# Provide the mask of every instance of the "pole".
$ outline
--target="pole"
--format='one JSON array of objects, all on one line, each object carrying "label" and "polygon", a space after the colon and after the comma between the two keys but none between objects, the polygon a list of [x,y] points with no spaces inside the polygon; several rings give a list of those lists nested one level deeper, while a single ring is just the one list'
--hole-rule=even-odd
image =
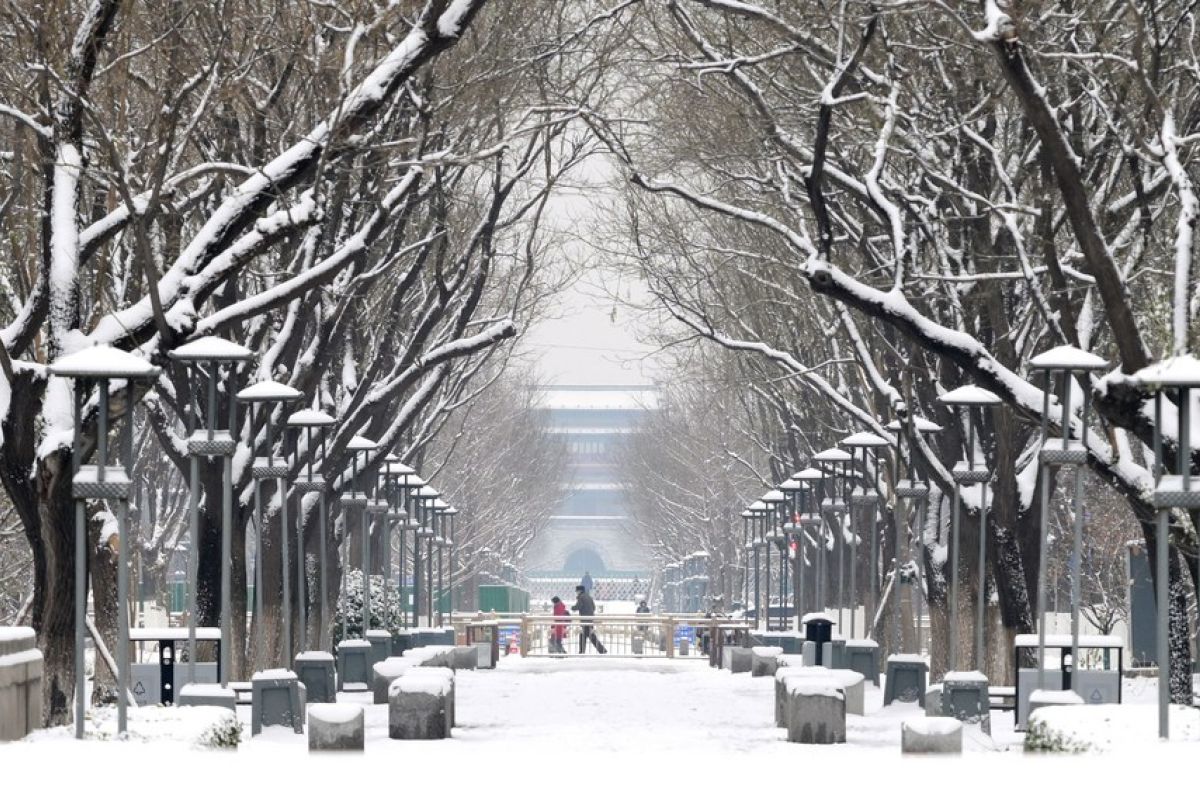
[{"label": "pole", "polygon": [[323,652],[329,652],[331,645],[328,640],[329,623],[327,593],[328,589],[327,582],[327,501],[326,494],[323,489],[319,494],[319,545],[320,597],[319,606],[320,610],[319,631],[319,636],[318,640],[320,648]]},{"label": "pole", "polygon": [[[1048,541],[1047,532],[1049,521],[1050,481],[1050,471],[1039,450],[1039,458],[1043,462],[1039,468],[1040,492],[1040,519],[1037,597],[1038,639],[1037,672],[1037,690],[1045,690],[1046,584],[1046,577],[1048,550]],[[1049,418],[1049,403],[1052,375],[1048,370],[1043,395],[1043,406],[1041,424],[1041,440],[1043,450],[1047,441]]]},{"label": "pole", "polygon": [[293,654],[291,590],[289,573],[290,561],[288,503],[286,479],[280,478],[277,481],[277,490],[280,494],[281,504],[281,545],[282,607],[281,612],[283,627],[283,659],[286,664],[290,664]]},{"label": "pole", "polygon": [[80,500],[75,503],[76,530],[75,567],[75,679],[75,735],[78,740],[84,737],[84,719],[86,703],[86,682],[84,660],[86,617],[87,573],[87,562],[85,506],[84,501]]},{"label": "pole", "polygon": [[987,595],[986,591],[988,574],[986,568],[986,537],[988,513],[988,483],[986,479],[980,483],[980,498],[981,503],[979,529],[979,580],[977,602],[975,640],[975,653],[976,669],[985,673],[984,645],[985,613]]},{"label": "pole", "polygon": [[255,532],[256,536],[255,557],[255,613],[254,617],[257,664],[265,665],[266,653],[264,606],[263,549],[265,540],[264,533],[264,515],[262,505],[261,480],[254,477],[255,517]]},{"label": "pole", "polygon": [[[129,633],[129,597],[130,531],[131,527],[129,499],[127,495],[121,502],[118,512],[119,559],[118,570],[118,605],[117,614],[118,636],[116,657],[118,674],[118,734],[125,734],[127,726],[127,716],[130,658]],[[122,437],[122,460],[131,477],[133,472],[132,439],[134,397],[131,378],[126,385],[126,419]]]},{"label": "pole", "polygon": [[199,488],[199,467],[197,455],[190,458],[190,491],[189,504],[191,539],[189,546],[188,573],[188,653],[187,684],[195,683],[196,637],[196,606],[198,558],[199,514],[198,502]]},{"label": "pole", "polygon": [[221,640],[219,669],[221,686],[227,686],[231,676],[232,627],[231,582],[232,538],[233,521],[232,516],[233,489],[232,464],[232,457],[227,455],[223,457],[222,536],[221,593]]},{"label": "pole", "polygon": [[958,585],[959,581],[958,566],[960,515],[960,485],[956,477],[954,483],[952,506],[951,535],[951,544],[949,554],[949,563],[951,574],[949,620],[949,667],[950,671],[958,670]]}]

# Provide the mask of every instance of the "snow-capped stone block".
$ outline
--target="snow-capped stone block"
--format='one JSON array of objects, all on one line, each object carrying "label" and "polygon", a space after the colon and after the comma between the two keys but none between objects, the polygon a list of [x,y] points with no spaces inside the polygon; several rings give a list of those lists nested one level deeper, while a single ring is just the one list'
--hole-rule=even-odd
[{"label": "snow-capped stone block", "polygon": [[337,680],[334,655],[320,651],[306,651],[298,654],[294,661],[294,668],[301,683],[305,686],[307,703],[328,703],[336,701]]},{"label": "snow-capped stone block", "polygon": [[860,673],[875,686],[879,686],[879,667],[878,663],[879,647],[877,643],[870,639],[852,639],[845,642],[845,659],[847,668]]},{"label": "snow-capped stone block", "polygon": [[955,719],[968,724],[979,724],[984,732],[990,733],[990,702],[988,690],[989,686],[987,677],[982,672],[974,671],[947,672],[943,677],[941,697],[942,716]]},{"label": "snow-capped stone block", "polygon": [[912,654],[896,654],[888,657],[886,669],[884,706],[896,702],[917,702],[924,705],[925,701],[928,667],[928,661],[924,656]]},{"label": "snow-capped stone block", "polygon": [[449,738],[453,724],[453,672],[446,668],[427,668],[417,667],[409,670],[402,676],[394,680],[389,689],[389,738],[407,740]]},{"label": "snow-capped stone block", "polygon": [[344,640],[338,644],[336,649],[337,663],[337,691],[368,691],[371,676],[369,660],[372,649],[371,642],[364,640]]},{"label": "snow-capped stone block", "polygon": [[843,689],[829,682],[806,680],[788,684],[788,742],[807,744],[825,744],[844,743],[846,739],[846,710]]},{"label": "snow-capped stone block", "polygon": [[479,650],[474,646],[454,646],[451,652],[451,668],[455,670],[475,670],[478,665],[478,660]]},{"label": "snow-capped stone block", "polygon": [[772,676],[776,673],[777,665],[777,657],[783,654],[782,647],[759,646],[751,648],[751,676],[756,677]]},{"label": "snow-capped stone block", "polygon": [[727,646],[722,649],[723,667],[733,673],[751,672],[753,655],[751,647],[737,647]]},{"label": "snow-capped stone block", "polygon": [[44,656],[36,646],[36,633],[32,627],[0,627],[0,741],[10,741],[22,738],[42,725],[42,685],[44,670]]},{"label": "snow-capped stone block", "polygon": [[1034,711],[1043,708],[1049,708],[1063,706],[1085,705],[1085,702],[1081,696],[1072,690],[1035,690],[1030,694],[1029,705],[1029,713],[1031,717]]},{"label": "snow-capped stone block", "polygon": [[936,717],[934,718],[921,718],[903,721],[901,725],[901,751],[905,754],[961,754],[963,724],[956,719]]},{"label": "snow-capped stone block", "polygon": [[213,706],[223,708],[236,712],[237,698],[236,690],[229,687],[223,687],[219,684],[207,684],[195,683],[184,686],[179,692],[176,698],[176,705],[183,706]]},{"label": "snow-capped stone block", "polygon": [[388,703],[389,691],[393,682],[415,666],[413,662],[403,657],[391,657],[377,663],[372,666],[373,675],[372,679],[373,701],[376,705]]},{"label": "snow-capped stone block", "polygon": [[788,707],[787,698],[791,688],[805,682],[836,686],[842,689],[847,714],[865,715],[865,681],[862,675],[856,671],[845,669],[829,669],[822,667],[782,667],[776,671],[775,696],[775,719],[777,727],[788,727]]},{"label": "snow-capped stone block", "polygon": [[357,704],[335,703],[317,703],[309,706],[308,713],[309,738],[308,743],[308,751],[364,751],[365,735],[365,716],[363,707]]},{"label": "snow-capped stone block", "polygon": [[373,629],[367,631],[366,639],[371,645],[371,650],[368,662],[368,667],[391,656],[392,636],[390,631],[383,629]]},{"label": "snow-capped stone block", "polygon": [[252,735],[259,735],[266,726],[289,726],[298,734],[304,733],[304,688],[294,672],[284,669],[272,669],[255,673],[252,677]]}]

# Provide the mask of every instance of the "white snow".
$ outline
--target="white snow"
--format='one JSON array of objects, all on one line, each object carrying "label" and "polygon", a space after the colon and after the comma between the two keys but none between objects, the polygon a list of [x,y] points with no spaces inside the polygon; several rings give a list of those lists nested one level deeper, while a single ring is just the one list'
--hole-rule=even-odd
[{"label": "white snow", "polygon": [[849,453],[838,448],[830,448],[817,453],[812,457],[814,461],[821,462],[840,462],[849,461],[853,458]]},{"label": "white snow", "polygon": [[971,670],[973,671],[952,671],[945,673],[942,677],[942,682],[953,682],[988,683],[988,678],[983,672]]},{"label": "white snow", "polygon": [[18,641],[32,637],[36,637],[36,633],[34,629],[30,627],[20,626],[0,626],[0,642],[11,642]]},{"label": "white snow", "polygon": [[1035,369],[1052,370],[1103,370],[1109,367],[1108,362],[1101,357],[1070,345],[1061,345],[1039,354],[1029,360],[1030,367]]},{"label": "white snow", "polygon": [[331,416],[323,412],[311,409],[305,409],[293,413],[286,419],[286,424],[292,426],[317,427],[329,426],[335,424],[336,420]]},{"label": "white snow", "polygon": [[200,361],[205,360],[228,361],[249,359],[253,354],[248,348],[225,339],[214,336],[203,336],[172,350],[167,354],[172,358],[180,360]]},{"label": "white snow", "polygon": [[308,713],[310,720],[315,718],[330,724],[347,724],[365,716],[363,706],[353,703],[314,703],[307,706]]},{"label": "white snow", "polygon": [[301,659],[307,661],[334,661],[335,659],[332,654],[324,651],[304,651],[297,654],[297,659]]},{"label": "white snow", "polygon": [[357,451],[370,451],[378,448],[378,443],[373,440],[359,435],[354,435],[346,445],[346,450]]},{"label": "white snow", "polygon": [[1152,364],[1136,372],[1127,378],[1129,382],[1150,387],[1200,385],[1200,359],[1187,353]]},{"label": "white snow", "polygon": [[236,692],[232,688],[224,687],[219,684],[206,684],[196,683],[184,685],[180,692],[180,697],[191,697],[207,699],[236,699]]},{"label": "white snow", "polygon": [[1075,692],[1070,690],[1034,690],[1030,695],[1030,703],[1043,703],[1057,705],[1083,705],[1084,702],[1081,696]]},{"label": "white snow", "polygon": [[264,380],[251,385],[238,392],[236,396],[238,400],[246,402],[281,401],[286,401],[298,399],[304,395],[298,390],[274,380]]},{"label": "white snow", "polygon": [[949,735],[961,729],[963,724],[957,719],[942,717],[923,717],[903,721],[903,726],[907,729],[925,735]]},{"label": "white snow", "polygon": [[[164,640],[185,641],[189,639],[189,629],[185,627],[147,627],[143,628],[131,628],[129,632],[130,641],[151,641]],[[221,636],[220,628],[214,627],[196,627],[195,632],[195,639],[208,641],[219,640]]]},{"label": "white snow", "polygon": [[836,621],[829,615],[822,612],[810,612],[803,615],[801,619],[801,623],[804,624],[811,622],[821,621],[830,623],[836,626]]},{"label": "white snow", "polygon": [[[1160,769],[1166,765],[1168,756],[1157,737],[1157,706],[1148,704],[1053,705],[1031,712],[1030,721],[1044,723],[1049,730],[1093,751],[1107,754],[1097,766],[1104,775],[1114,779],[1118,772],[1111,763],[1114,756],[1129,759],[1131,768],[1137,760],[1161,758]],[[1183,741],[1188,749],[1174,752],[1174,758],[1194,758],[1196,742],[1200,742],[1200,709],[1172,705],[1168,710],[1172,744]],[[1155,769],[1142,764],[1143,769]]]},{"label": "white snow", "polygon": [[159,372],[150,362],[131,353],[103,344],[95,344],[58,359],[49,365],[50,374],[66,377],[123,378],[134,377],[151,377]]},{"label": "white snow", "polygon": [[262,670],[254,673],[252,679],[256,680],[260,679],[267,680],[277,680],[296,679],[296,674],[291,670],[284,668],[271,668],[273,669]]},{"label": "white snow", "polygon": [[[1090,635],[1079,635],[1079,643],[1081,647],[1124,647],[1124,640],[1118,636]],[[1072,638],[1070,634],[1047,634],[1045,638],[1046,647],[1070,647],[1072,643]],[[1038,647],[1038,634],[1019,634],[1014,637],[1014,647]]]},{"label": "white snow", "polygon": [[995,405],[1001,402],[999,397],[993,392],[974,385],[968,384],[945,393],[938,397],[939,402],[949,405]]},{"label": "white snow", "polygon": [[851,447],[878,447],[885,446],[889,444],[888,440],[872,432],[864,431],[853,434],[842,439],[840,443],[844,446]]},{"label": "white snow", "polygon": [[888,656],[887,663],[929,664],[929,656],[915,654],[893,654]]},{"label": "white snow", "polygon": [[773,658],[783,654],[783,648],[776,646],[756,646],[752,648],[753,654],[762,658]]},{"label": "white snow", "polygon": [[447,668],[437,667],[414,667],[403,674],[391,683],[389,690],[389,695],[400,693],[418,693],[436,695],[444,695],[452,691],[454,683],[453,672]]},{"label": "white snow", "polygon": [[808,467],[796,473],[792,476],[794,480],[805,482],[810,482],[816,480],[820,480],[824,478],[824,473],[820,470],[813,467]]}]

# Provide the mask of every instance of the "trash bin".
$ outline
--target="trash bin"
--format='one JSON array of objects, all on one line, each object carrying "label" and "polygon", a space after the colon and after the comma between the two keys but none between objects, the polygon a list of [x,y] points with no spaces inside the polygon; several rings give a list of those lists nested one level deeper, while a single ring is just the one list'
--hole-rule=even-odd
[{"label": "trash bin", "polygon": [[815,654],[815,665],[822,666],[833,666],[824,662],[823,656],[827,644],[832,641],[832,629],[835,623],[829,616],[819,613],[808,613],[801,619],[805,629],[805,641],[813,643]]}]

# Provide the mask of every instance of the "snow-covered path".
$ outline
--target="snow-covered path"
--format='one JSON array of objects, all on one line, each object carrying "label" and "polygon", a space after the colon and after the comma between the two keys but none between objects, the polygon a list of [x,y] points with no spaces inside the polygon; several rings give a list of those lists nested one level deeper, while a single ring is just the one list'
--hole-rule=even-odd
[{"label": "snow-covered path", "polygon": [[387,706],[371,706],[369,694],[344,694],[341,701],[365,704],[368,730],[365,755],[308,756],[307,738],[276,727],[250,740],[248,708],[241,708],[247,738],[235,754],[197,751],[178,741],[125,742],[73,741],[67,728],[42,733],[30,741],[0,746],[0,788],[63,788],[43,796],[89,795],[135,797],[163,781],[173,789],[164,796],[239,799],[252,789],[258,797],[406,796],[561,798],[676,796],[751,798],[764,793],[788,798],[813,783],[842,796],[925,796],[931,786],[969,788],[950,797],[1010,796],[1018,786],[1062,787],[1073,781],[1110,793],[1117,786],[1134,783],[1156,762],[1166,770],[1165,757],[1195,758],[1200,746],[1143,747],[1106,755],[1062,758],[1022,756],[1011,731],[1011,715],[993,715],[994,741],[977,736],[961,759],[903,759],[899,753],[900,721],[922,713],[914,704],[880,709],[880,691],[867,690],[867,717],[848,716],[848,744],[840,746],[792,746],[773,724],[773,680],[711,669],[699,661],[597,658],[582,660],[520,659],[512,656],[496,670],[457,673],[457,727],[450,741],[400,742],[387,739]]}]

